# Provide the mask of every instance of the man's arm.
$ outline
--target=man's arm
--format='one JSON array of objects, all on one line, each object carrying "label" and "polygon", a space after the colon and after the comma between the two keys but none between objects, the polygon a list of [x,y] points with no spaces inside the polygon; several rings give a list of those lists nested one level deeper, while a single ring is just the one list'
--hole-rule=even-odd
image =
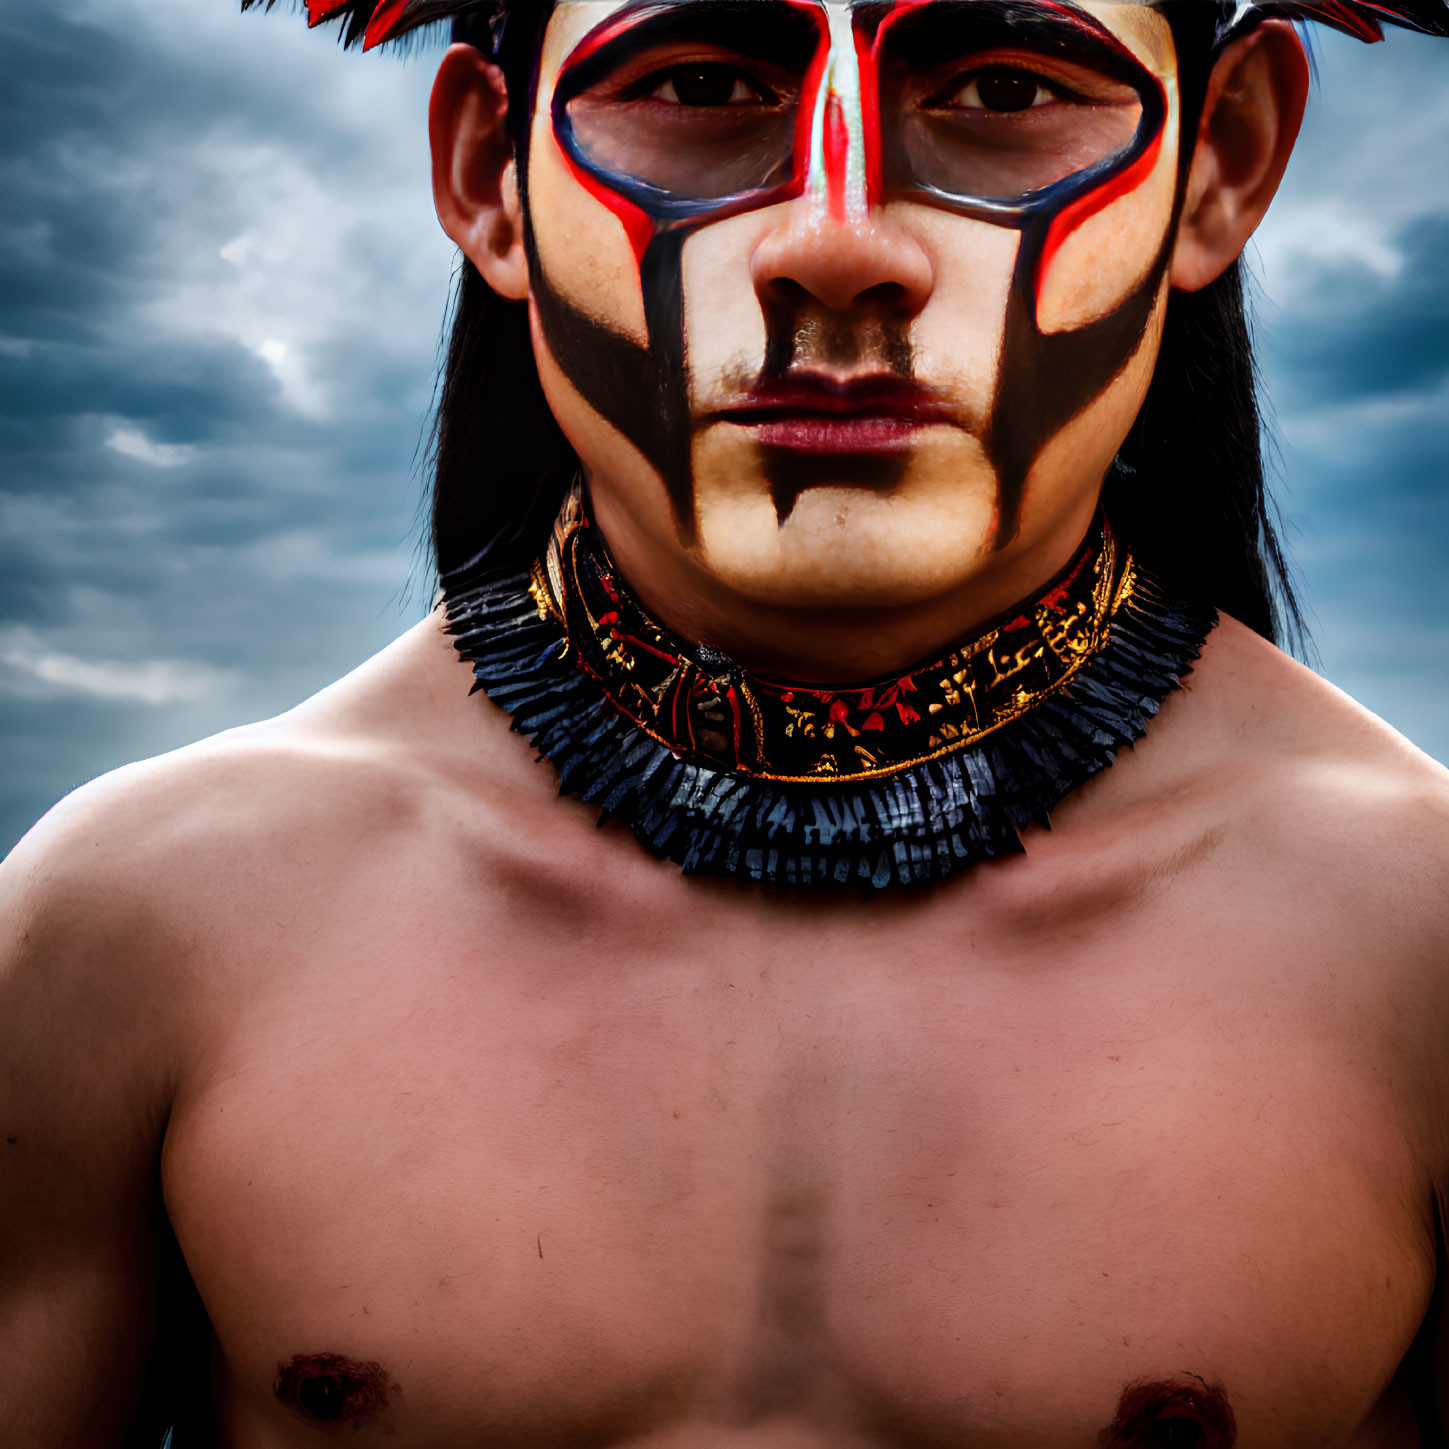
[{"label": "man's arm", "polygon": [[155,943],[127,859],[125,789],[105,782],[62,804],[0,866],[0,1365],[0,1444],[27,1449],[120,1446],[138,1410],[158,1316],[158,1276],[165,1225],[159,1194],[158,1157],[169,1097],[167,1022],[160,995],[145,979],[146,956]]},{"label": "man's arm", "polygon": [[[1442,1044],[1449,1025],[1449,775],[1435,763],[1415,783],[1412,809],[1393,842],[1410,864],[1407,872],[1412,903],[1402,913],[1427,941],[1426,1028],[1432,1041],[1428,1055],[1432,1066],[1419,1088],[1427,1111],[1422,1130],[1430,1169],[1432,1200],[1429,1209],[1435,1248],[1436,1279],[1432,1300],[1406,1365],[1406,1378],[1415,1406],[1423,1449],[1449,1449],[1449,1104],[1449,1050]],[[1390,930],[1401,923],[1389,921]]]}]

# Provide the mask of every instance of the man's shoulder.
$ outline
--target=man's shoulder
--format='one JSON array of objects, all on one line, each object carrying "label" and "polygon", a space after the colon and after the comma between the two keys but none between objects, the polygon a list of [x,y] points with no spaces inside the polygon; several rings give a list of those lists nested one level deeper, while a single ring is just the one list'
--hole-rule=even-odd
[{"label": "man's shoulder", "polygon": [[[434,686],[439,668],[450,664],[451,646],[429,620],[312,698],[279,717],[240,727],[108,773],[74,790],[41,819],[3,865],[4,895],[10,909],[57,918],[75,933],[97,912],[114,922],[116,912],[153,922],[206,921],[240,897],[262,905],[268,895],[347,870],[351,861],[398,833],[418,828],[420,817],[458,775],[457,725]],[[466,674],[458,694],[466,697]]]},{"label": "man's shoulder", "polygon": [[1401,885],[1437,879],[1439,899],[1449,898],[1449,771],[1349,695],[1229,617],[1213,632],[1185,689],[1195,706],[1188,732],[1203,766],[1203,777],[1231,806],[1240,830],[1287,863],[1300,862],[1305,870],[1329,872],[1362,889],[1378,883],[1387,891],[1391,874]]},{"label": "man's shoulder", "polygon": [[1231,733],[1263,760],[1281,767],[1328,771],[1327,785],[1341,775],[1340,783],[1355,789],[1376,780],[1381,787],[1404,786],[1437,792],[1449,785],[1449,771],[1350,695],[1232,618],[1225,618],[1209,637],[1198,672],[1212,687]]},{"label": "man's shoulder", "polygon": [[233,1009],[286,986],[300,971],[352,973],[356,952],[410,950],[404,926],[415,901],[430,893],[476,905],[480,880],[532,840],[517,820],[555,791],[500,711],[468,696],[470,676],[434,617],[295,710],[102,775],[60,801],[0,864],[0,1040],[13,1030],[49,1043],[70,1065],[77,1040],[98,1044],[91,1055],[145,1077],[136,1099],[161,1102],[227,1033]]}]

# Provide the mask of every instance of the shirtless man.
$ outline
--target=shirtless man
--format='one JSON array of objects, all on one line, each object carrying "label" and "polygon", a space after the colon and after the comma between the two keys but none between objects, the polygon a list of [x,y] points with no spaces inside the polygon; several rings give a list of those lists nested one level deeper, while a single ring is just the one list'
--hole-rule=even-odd
[{"label": "shirtless man", "polygon": [[[758,1449],[1408,1446],[1436,1442],[1449,1345],[1436,1327],[1437,1204],[1449,1178],[1449,776],[1240,621],[1169,609],[1094,520],[1100,488],[1147,392],[1167,308],[1231,266],[1287,164],[1308,84],[1296,32],[1271,18],[1226,40],[1179,166],[1186,63],[1167,16],[1150,4],[845,6],[564,3],[532,27],[513,14],[504,71],[464,44],[443,60],[431,113],[440,218],[486,283],[528,306],[544,393],[585,470],[542,568],[523,571],[509,628],[569,641],[509,669],[488,651],[504,627],[502,574],[448,580],[452,627],[491,686],[476,697],[442,609],[342,681],[288,714],[98,780],[59,805],[18,847],[0,874],[0,1443],[29,1449],[212,1441],[248,1449],[320,1444]],[[785,791],[778,749],[859,778],[867,802],[904,777],[973,807],[924,852],[866,831],[698,855],[711,805],[646,821],[636,780],[597,829],[600,761],[544,708],[578,686],[609,740],[639,740],[661,769]],[[1030,798],[1021,854],[986,829],[1024,728],[1077,711],[1141,633],[1188,642],[1119,739],[1137,744]],[[909,665],[944,654],[1001,718],[963,753],[963,706]],[[609,673],[665,665],[656,700],[692,680],[677,738]],[[504,120],[504,74],[537,74],[521,188]],[[504,709],[573,769],[566,797]],[[936,761],[896,770],[891,750],[930,727]],[[1077,336],[1076,367],[1021,368]],[[939,880],[910,890],[884,880],[904,861]],[[1051,647],[989,648],[1034,626]],[[870,698],[819,681],[884,677]],[[645,409],[620,393],[653,375]]]}]

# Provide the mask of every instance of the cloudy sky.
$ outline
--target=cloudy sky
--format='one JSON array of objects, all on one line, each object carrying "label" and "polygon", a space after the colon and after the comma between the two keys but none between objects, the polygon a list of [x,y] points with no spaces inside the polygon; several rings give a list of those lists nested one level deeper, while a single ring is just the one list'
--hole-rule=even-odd
[{"label": "cloudy sky", "polygon": [[[453,261],[427,195],[425,112],[431,59],[344,55],[285,10],[239,17],[232,0],[57,0],[0,8],[0,747],[0,852],[67,789],[113,766],[285,708],[350,668],[424,614],[429,582],[415,565],[422,480],[416,465]],[[1321,84],[1283,197],[1257,245],[1265,368],[1281,435],[1280,491],[1324,672],[1440,759],[1449,760],[1449,614],[1443,606],[1449,503],[1449,45],[1400,34],[1373,50],[1330,36],[1317,44]]]}]

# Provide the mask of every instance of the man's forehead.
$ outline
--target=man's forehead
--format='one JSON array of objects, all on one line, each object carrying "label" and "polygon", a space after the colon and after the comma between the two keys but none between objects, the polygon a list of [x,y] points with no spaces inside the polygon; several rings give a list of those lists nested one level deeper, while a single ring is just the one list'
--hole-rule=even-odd
[{"label": "man's forehead", "polygon": [[[1176,63],[1170,28],[1160,9],[1160,0],[1010,0],[1010,9],[1017,12],[1037,10],[1048,16],[1070,10],[1092,16],[1128,47],[1151,70],[1160,75],[1168,75]],[[640,8],[642,13],[728,4],[738,12],[740,0],[662,0],[661,4],[639,7],[638,0],[559,0],[549,24],[542,55],[544,72],[554,72],[580,40],[615,13],[631,8]],[[868,6],[876,14],[898,7],[919,7],[923,0],[814,0],[822,9],[845,10]],[[999,0],[964,0],[965,5],[980,4],[983,11],[1004,9]],[[793,0],[748,0],[763,7],[783,5]]]}]

